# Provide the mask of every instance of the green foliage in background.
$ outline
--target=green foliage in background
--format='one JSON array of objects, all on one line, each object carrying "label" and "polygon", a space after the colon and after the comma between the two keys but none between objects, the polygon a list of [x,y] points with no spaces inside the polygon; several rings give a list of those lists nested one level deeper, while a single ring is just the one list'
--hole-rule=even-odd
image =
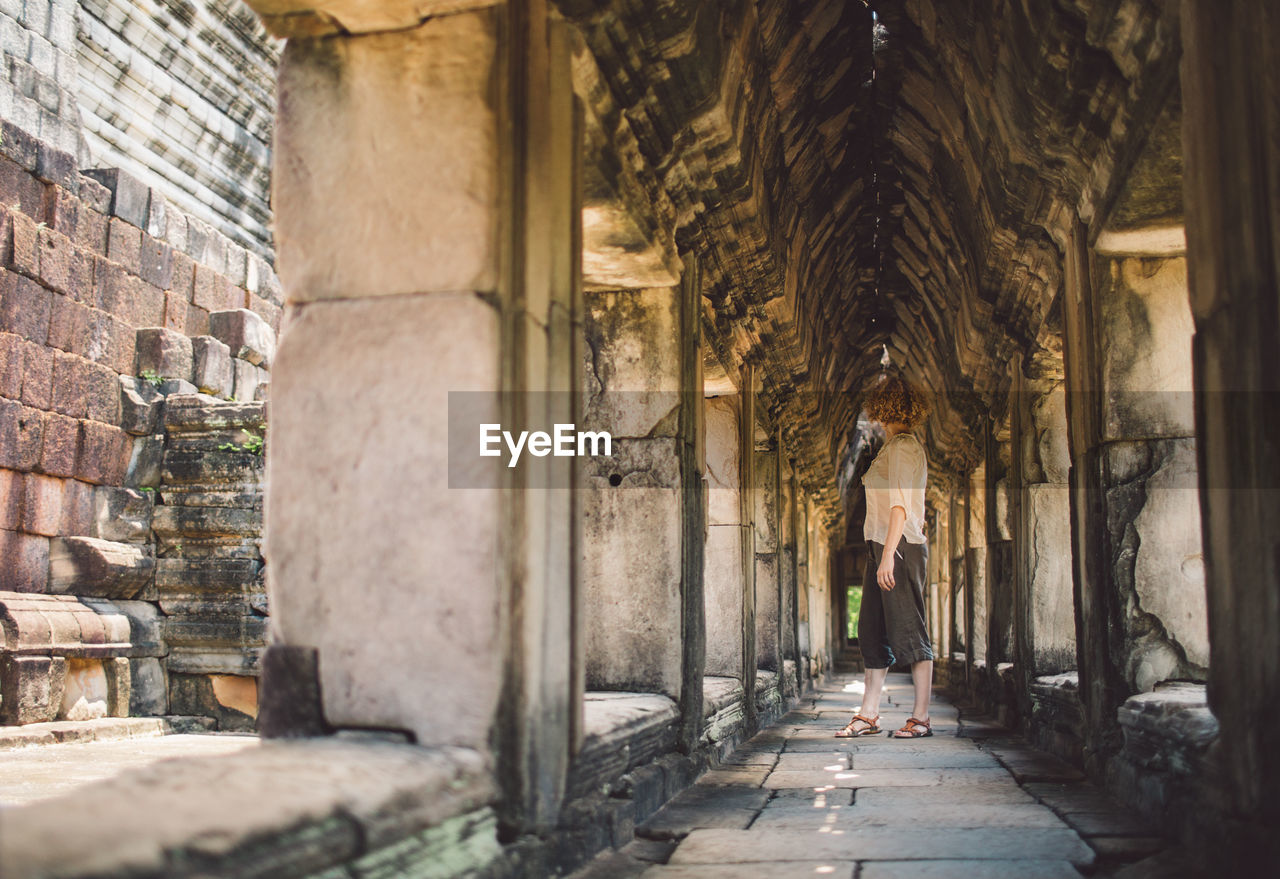
[{"label": "green foliage in background", "polygon": [[857,637],[858,618],[862,595],[862,586],[850,586],[847,591],[848,611],[848,638],[852,640]]}]

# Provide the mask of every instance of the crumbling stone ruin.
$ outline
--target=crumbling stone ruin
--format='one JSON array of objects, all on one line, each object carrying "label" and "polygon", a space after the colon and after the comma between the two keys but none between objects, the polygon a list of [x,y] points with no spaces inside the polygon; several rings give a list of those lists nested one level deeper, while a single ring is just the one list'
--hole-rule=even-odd
[{"label": "crumbling stone ruin", "polygon": [[[261,536],[264,409],[283,299],[269,256],[265,196],[245,197],[267,177],[271,82],[263,63],[277,51],[248,12],[174,4],[167,17],[147,19],[128,3],[57,2],[0,7],[6,81],[0,92],[0,202],[3,302],[0,312],[0,508],[4,562],[0,567],[0,723],[15,727],[106,716],[199,717],[221,728],[253,728],[266,615]],[[208,60],[240,46],[240,67]],[[52,736],[77,738],[79,731],[54,725]],[[149,134],[141,126],[148,108],[155,110]]]},{"label": "crumbling stone ruin", "polygon": [[[180,759],[1,814],[0,863],[15,876],[560,876],[654,828],[647,820],[709,770],[740,782],[734,750],[859,659],[847,616],[866,563],[860,478],[883,441],[861,404],[879,374],[897,370],[929,390],[928,612],[937,686],[1088,776],[1181,846],[1181,870],[1249,871],[1278,861],[1280,751],[1268,744],[1280,701],[1274,370],[1280,212],[1280,9],[1251,0],[739,0],[645,3],[634,0],[146,0],[0,0],[0,263],[0,744],[83,740],[106,715],[160,730],[259,731],[267,743],[228,756]],[[563,423],[612,434],[609,457],[526,456],[518,467],[460,453],[450,437],[463,397],[475,422],[532,431]]]}]

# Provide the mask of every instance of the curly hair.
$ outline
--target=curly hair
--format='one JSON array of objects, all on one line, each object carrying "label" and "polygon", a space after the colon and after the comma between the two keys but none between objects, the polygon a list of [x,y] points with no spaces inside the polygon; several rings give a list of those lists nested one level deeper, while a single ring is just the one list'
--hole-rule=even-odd
[{"label": "curly hair", "polygon": [[924,394],[917,386],[898,375],[882,376],[877,384],[869,391],[865,399],[864,408],[868,418],[881,424],[894,423],[906,424],[907,429],[913,429],[923,422],[929,411],[928,402]]}]

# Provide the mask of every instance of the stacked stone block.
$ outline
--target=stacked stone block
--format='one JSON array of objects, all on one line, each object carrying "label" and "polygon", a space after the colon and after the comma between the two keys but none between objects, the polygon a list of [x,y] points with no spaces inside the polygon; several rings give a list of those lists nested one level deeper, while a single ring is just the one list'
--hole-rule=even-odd
[{"label": "stacked stone block", "polygon": [[165,407],[165,427],[168,437],[158,506],[153,524],[159,555],[155,584],[168,651],[169,697],[175,712],[215,717],[223,728],[251,728],[256,717],[257,678],[266,629],[266,601],[261,544],[265,423],[263,403],[218,402],[202,395],[172,396]]},{"label": "stacked stone block", "polygon": [[[76,159],[7,122],[0,123],[0,558],[0,592],[52,596],[85,603],[83,613],[108,612],[130,622],[119,658],[140,686],[131,690],[134,713],[161,714],[169,709],[155,585],[156,559],[152,520],[166,444],[163,414],[167,397],[205,390],[223,399],[264,395],[280,311],[279,285],[266,262],[176,211],[160,194],[119,170],[78,171]],[[69,679],[66,664],[2,662],[4,692],[57,692]],[[28,722],[36,715],[0,698],[0,709],[13,722]],[[0,657],[18,657],[23,638],[5,636]],[[210,334],[213,323],[236,348]],[[127,710],[131,696],[125,695],[112,710]]]}]

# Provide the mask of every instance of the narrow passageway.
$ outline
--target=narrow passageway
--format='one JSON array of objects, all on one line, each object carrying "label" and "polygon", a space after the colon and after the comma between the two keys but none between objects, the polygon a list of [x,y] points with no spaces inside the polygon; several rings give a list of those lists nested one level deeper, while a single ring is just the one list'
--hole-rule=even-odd
[{"label": "narrow passageway", "polygon": [[913,741],[889,739],[887,732],[903,724],[910,710],[911,685],[907,674],[890,674],[880,722],[887,734],[839,740],[832,735],[859,706],[862,686],[856,675],[842,675],[808,695],[797,707],[751,739],[638,828],[635,842],[584,867],[573,879],[642,876],[646,879],[722,879],[823,876],[863,879],[904,876],[946,879],[1054,879],[1087,875],[1115,875],[1127,862],[1157,853],[1166,843],[1066,763],[1037,750],[989,719],[968,713],[939,694],[932,711],[934,736]]}]

